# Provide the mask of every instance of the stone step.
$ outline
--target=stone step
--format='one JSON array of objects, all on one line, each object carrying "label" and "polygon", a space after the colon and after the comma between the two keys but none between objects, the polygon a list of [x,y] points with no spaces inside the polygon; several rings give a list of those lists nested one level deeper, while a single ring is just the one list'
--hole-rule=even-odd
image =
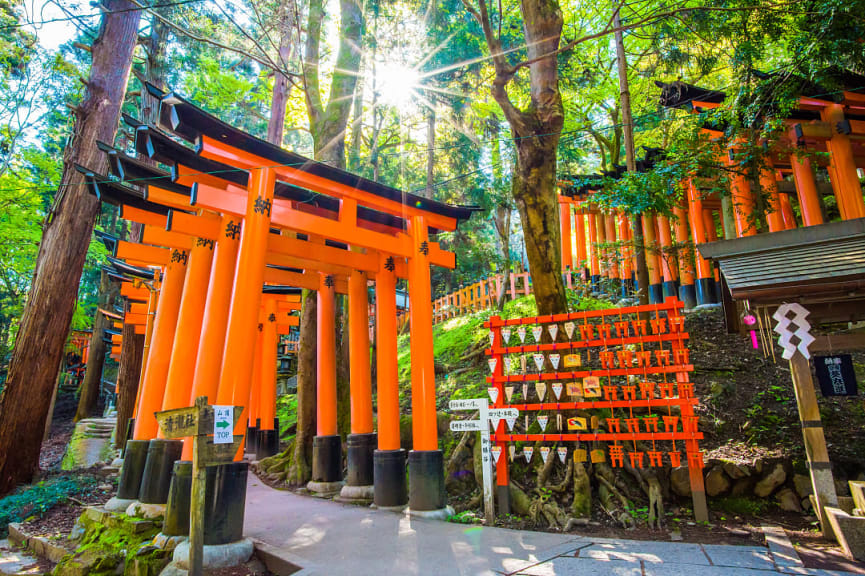
[{"label": "stone step", "polygon": [[23,550],[14,546],[6,539],[0,541],[0,576],[19,576],[17,575],[40,576],[50,573],[50,569],[46,571],[38,567],[37,559],[27,553]]}]

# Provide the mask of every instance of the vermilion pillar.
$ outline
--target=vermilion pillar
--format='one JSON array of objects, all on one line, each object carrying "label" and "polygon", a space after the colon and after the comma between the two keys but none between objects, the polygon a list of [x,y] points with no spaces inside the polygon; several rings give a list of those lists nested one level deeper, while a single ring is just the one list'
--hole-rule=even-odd
[{"label": "vermilion pillar", "polygon": [[757,233],[753,220],[754,204],[750,183],[743,167],[739,165],[735,157],[735,152],[732,147],[727,154],[727,165],[732,168],[731,181],[731,196],[736,227],[737,237],[751,236]]},{"label": "vermilion pillar", "polygon": [[832,138],[826,143],[830,153],[830,173],[841,213],[843,220],[865,217],[865,204],[855,162],[850,136],[844,132],[845,118],[844,109],[841,104],[833,103],[826,107],[821,113],[823,121],[831,124],[833,129]]},{"label": "vermilion pillar", "polygon": [[144,380],[142,381],[139,407],[135,425],[134,440],[149,440],[156,437],[158,428],[154,413],[161,410],[170,362],[171,351],[174,341],[188,258],[188,252],[173,249],[170,263],[166,266],[162,282],[160,298],[153,327],[153,333]]},{"label": "vermilion pillar", "polygon": [[600,262],[598,245],[597,224],[596,215],[590,212],[588,215],[589,241],[587,248],[590,254],[590,277],[593,290],[597,290],[600,279]]},{"label": "vermilion pillar", "polygon": [[277,454],[279,450],[279,435],[278,422],[276,418],[276,410],[277,392],[276,388],[277,370],[277,352],[279,341],[277,326],[277,297],[271,296],[265,298],[260,361],[261,365],[260,370],[259,418],[260,422],[258,436],[256,456],[258,460]]},{"label": "vermilion pillar", "polygon": [[790,158],[802,219],[804,226],[812,226],[825,223],[819,201],[818,192],[810,159],[806,157],[792,154]]},{"label": "vermilion pillar", "polygon": [[628,297],[633,291],[633,260],[632,255],[630,226],[628,217],[621,212],[617,217],[619,232],[621,265],[622,297]]},{"label": "vermilion pillar", "polygon": [[[215,246],[210,278],[208,285],[199,345],[200,353],[196,360],[192,391],[190,403],[200,396],[207,396],[209,403],[215,403],[219,386],[232,293],[242,221],[236,217],[227,215],[222,218],[220,231]],[[222,399],[228,399],[228,389]]]},{"label": "vermilion pillar", "polygon": [[378,449],[374,454],[374,503],[380,507],[402,507],[407,501],[405,470],[406,452],[401,447],[399,422],[400,418],[398,368],[396,296],[396,277],[393,258],[381,254],[379,268],[376,278],[375,316],[376,328],[376,363],[378,412]]},{"label": "vermilion pillar", "polygon": [[779,194],[775,172],[771,159],[766,159],[767,165],[763,167],[760,173],[760,184],[766,196],[767,202],[766,221],[770,233],[785,230],[784,219],[780,202]]},{"label": "vermilion pillar", "polygon": [[317,434],[313,439],[313,473],[309,488],[314,491],[324,493],[335,492],[341,487],[333,484],[342,481],[342,448],[337,426],[336,346],[335,329],[335,304],[334,277],[321,274],[317,305],[317,343],[318,347],[317,366],[317,409],[316,416]]},{"label": "vermilion pillar", "polygon": [[[248,402],[253,358],[261,300],[267,249],[267,238],[269,233],[275,181],[274,172],[268,168],[257,168],[250,171],[245,220],[242,230],[227,330],[218,395],[219,404],[231,404],[241,406]],[[245,434],[248,416],[245,408],[234,433]],[[242,457],[243,451],[241,447],[236,458]]]},{"label": "vermilion pillar", "polygon": [[663,301],[663,290],[660,272],[657,265],[658,260],[657,256],[658,246],[656,240],[656,233],[655,218],[653,214],[643,213],[641,216],[642,220],[645,249],[645,257],[648,271],[649,281],[648,294],[650,303],[659,303]]},{"label": "vermilion pillar", "polygon": [[[607,270],[609,280],[619,281],[619,263],[617,259],[619,255],[618,251],[614,247],[610,247],[606,250]],[[605,237],[607,245],[615,245],[617,241],[616,225],[615,216],[611,214],[607,214],[603,216],[605,229]],[[613,292],[618,292],[620,288],[617,281],[613,283],[618,284],[613,288]]]},{"label": "vermilion pillar", "polygon": [[781,207],[781,210],[784,221],[784,225],[787,230],[796,228],[797,224],[790,200],[789,195],[785,193],[783,194],[779,194],[779,199]]},{"label": "vermilion pillar", "polygon": [[[373,431],[373,419],[370,364],[369,307],[366,274],[356,270],[351,272],[348,281],[349,349],[351,433],[347,439],[347,472],[346,485],[341,492],[341,497],[347,499],[372,501],[373,496],[373,454],[376,444],[376,437]],[[432,325],[432,317],[430,309],[430,325]]]},{"label": "vermilion pillar", "polygon": [[608,278],[608,261],[607,248],[602,246],[606,243],[606,231],[604,215],[598,212],[594,214],[596,234],[596,245],[600,267],[600,278]]},{"label": "vermilion pillar", "polygon": [[573,269],[572,246],[571,240],[572,236],[571,229],[570,204],[566,202],[559,202],[560,214],[560,218],[562,258],[562,263],[563,269]]},{"label": "vermilion pillar", "polygon": [[656,220],[658,231],[658,239],[661,249],[661,266],[663,282],[663,297],[678,297],[679,282],[678,279],[678,268],[672,252],[672,239],[670,223],[666,216],[658,214]]},{"label": "vermilion pillar", "polygon": [[145,328],[145,340],[142,354],[143,362],[142,368],[137,389],[135,406],[134,407],[133,418],[137,418],[143,384],[146,374],[146,368],[149,361],[149,353],[151,345],[154,326],[160,291],[160,278],[161,272],[157,271],[155,275],[154,285],[150,290],[148,301],[147,316]]},{"label": "vermilion pillar", "polygon": [[688,218],[690,224],[694,247],[694,254],[696,262],[697,276],[695,284],[697,301],[699,305],[716,302],[715,291],[715,280],[711,265],[708,261],[701,256],[696,246],[707,241],[703,213],[702,197],[693,182],[690,178],[687,185],[689,213]]},{"label": "vermilion pillar", "polygon": [[409,455],[410,493],[409,506],[411,510],[420,511],[442,510],[445,506],[444,473],[443,456],[438,444],[436,400],[431,311],[429,306],[430,298],[430,272],[428,231],[424,216],[412,216],[411,221],[411,256],[408,261],[408,275],[411,303],[410,312],[412,412],[413,450]]},{"label": "vermilion pillar", "polygon": [[675,224],[675,235],[677,247],[680,287],[679,285],[679,299],[685,303],[686,308],[692,308],[697,305],[696,296],[693,257],[692,249],[689,243],[689,234],[688,211],[681,206],[675,206],[674,213],[676,217]]},{"label": "vermilion pillar", "polygon": [[250,384],[249,398],[247,403],[245,404],[248,408],[247,413],[248,418],[247,431],[247,438],[245,446],[246,453],[256,454],[258,447],[258,435],[260,420],[261,385],[262,375],[262,364],[261,360],[262,350],[263,331],[264,327],[263,322],[259,322],[255,342],[254,353],[252,359],[252,372]]},{"label": "vermilion pillar", "polygon": [[582,210],[575,211],[575,227],[577,258],[577,265],[580,272],[580,276],[585,280],[587,279],[588,264],[587,259],[587,252],[585,222],[585,216]]},{"label": "vermilion pillar", "polygon": [[214,244],[212,240],[197,238],[189,254],[189,261],[181,299],[174,343],[171,353],[166,387],[161,410],[167,410],[190,406],[190,401],[205,305],[205,299],[201,296],[207,292],[213,255]]}]

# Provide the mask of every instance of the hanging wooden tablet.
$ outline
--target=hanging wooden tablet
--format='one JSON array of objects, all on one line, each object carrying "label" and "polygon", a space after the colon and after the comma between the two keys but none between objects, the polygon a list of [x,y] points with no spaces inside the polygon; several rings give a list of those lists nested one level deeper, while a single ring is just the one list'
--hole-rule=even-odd
[{"label": "hanging wooden tablet", "polygon": [[521,344],[525,343],[526,332],[526,328],[523,326],[521,326],[517,328],[517,334],[519,338]]},{"label": "hanging wooden tablet", "polygon": [[569,368],[579,367],[582,365],[581,361],[581,357],[579,353],[573,353],[564,356],[564,367]]},{"label": "hanging wooden tablet", "polygon": [[510,403],[514,392],[514,387],[512,386],[508,386],[503,390],[505,390],[505,394],[507,402]]},{"label": "hanging wooden tablet", "polygon": [[567,456],[568,449],[564,446],[561,446],[557,448],[557,453],[560,460],[563,464],[565,463]]},{"label": "hanging wooden tablet", "polygon": [[542,460],[543,463],[546,463],[549,456],[550,451],[550,447],[546,446],[540,446],[539,450]]},{"label": "hanging wooden tablet", "polygon": [[542,382],[537,382],[535,385],[535,390],[538,397],[539,401],[543,401],[545,396],[547,387],[546,383]]},{"label": "hanging wooden tablet", "polygon": [[575,431],[584,431],[588,429],[587,424],[587,419],[583,417],[572,417],[568,419],[568,430]]},{"label": "hanging wooden tablet", "polygon": [[593,430],[597,430],[599,426],[599,420],[598,416],[592,414],[591,419],[591,429]]},{"label": "hanging wooden tablet", "polygon": [[512,463],[515,459],[515,455],[516,447],[513,443],[509,445],[509,458]]},{"label": "hanging wooden tablet", "polygon": [[561,413],[556,414],[556,422],[557,432],[561,432],[563,428],[563,417]]},{"label": "hanging wooden tablet", "polygon": [[520,355],[520,360],[521,374],[525,374],[527,370],[527,357],[524,355]]},{"label": "hanging wooden tablet", "polygon": [[551,388],[556,400],[560,399],[563,388],[563,387],[562,383],[558,382],[554,382],[556,383],[552,383]]},{"label": "hanging wooden tablet", "polygon": [[494,372],[497,365],[497,358],[489,358],[488,361],[489,368],[492,374]]},{"label": "hanging wooden tablet", "polygon": [[583,379],[583,395],[587,398],[595,398],[601,396],[601,385],[598,377],[592,376],[588,376]]},{"label": "hanging wooden tablet", "polygon": [[541,432],[545,432],[549,417],[546,415],[537,415],[537,420],[541,428]]},{"label": "hanging wooden tablet", "polygon": [[529,425],[529,417],[527,413],[524,418],[525,422],[525,428],[528,433]]},{"label": "hanging wooden tablet", "polygon": [[605,462],[606,458],[605,452],[601,449],[596,449],[591,451],[590,456],[592,463],[601,463]]},{"label": "hanging wooden tablet", "polygon": [[541,339],[541,336],[543,332],[543,327],[541,326],[533,326],[531,330],[534,339],[536,343],[540,343]]},{"label": "hanging wooden tablet", "polygon": [[538,371],[540,372],[544,366],[544,362],[545,358],[543,353],[533,353],[533,359]]},{"label": "hanging wooden tablet", "polygon": [[574,381],[566,383],[567,395],[572,396],[579,396],[579,397],[583,396],[583,385],[579,382]]},{"label": "hanging wooden tablet", "polygon": [[573,454],[573,460],[578,463],[582,463],[587,461],[587,450],[580,448],[575,448]]},{"label": "hanging wooden tablet", "polygon": [[511,365],[512,361],[510,357],[505,357],[504,360],[504,368],[505,374],[509,374],[510,373]]}]

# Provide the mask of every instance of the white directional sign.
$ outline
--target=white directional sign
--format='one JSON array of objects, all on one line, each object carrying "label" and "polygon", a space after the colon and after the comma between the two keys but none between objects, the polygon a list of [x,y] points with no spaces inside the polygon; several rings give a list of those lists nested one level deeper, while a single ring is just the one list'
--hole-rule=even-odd
[{"label": "white directional sign", "polygon": [[471,399],[467,399],[449,400],[449,410],[479,410],[487,407],[488,404],[486,399],[482,398],[475,398]]},{"label": "white directional sign", "polygon": [[233,424],[234,406],[229,405],[219,406],[213,405],[214,417],[213,444],[229,444],[234,441],[233,428]]},{"label": "white directional sign", "polygon": [[455,432],[476,431],[482,431],[486,428],[485,423],[480,420],[455,420],[450,422],[450,430]]}]

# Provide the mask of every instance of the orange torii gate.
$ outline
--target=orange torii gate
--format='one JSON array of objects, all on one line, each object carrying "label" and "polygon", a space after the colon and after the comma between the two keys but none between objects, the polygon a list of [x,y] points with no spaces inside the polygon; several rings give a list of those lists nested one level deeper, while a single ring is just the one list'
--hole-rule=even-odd
[{"label": "orange torii gate", "polygon": [[[214,245],[207,295],[198,354],[220,352],[216,403],[244,405],[250,413],[256,406],[249,381],[255,367],[256,331],[266,282],[316,290],[318,302],[318,431],[314,444],[312,489],[329,492],[339,488],[342,478],[341,439],[336,430],[335,293],[348,293],[351,391],[351,433],[348,439],[348,479],[342,495],[349,498],[372,496],[378,505],[405,505],[405,452],[400,449],[396,351],[396,279],[407,278],[411,289],[413,451],[408,455],[411,489],[410,507],[418,512],[444,509],[443,462],[437,439],[429,277],[429,265],[455,266],[454,256],[430,240],[430,234],[455,229],[458,222],[469,217],[475,208],[451,206],[413,196],[277,148],[223,123],[174,94],[156,93],[160,100],[161,127],[136,125],[136,147],[138,152],[172,168],[170,180],[116,151],[107,151],[121,177],[146,179],[146,192],[122,209],[126,217],[141,209],[145,226],[141,246],[118,242],[117,256],[132,263],[153,262],[166,266],[154,331],[166,317],[165,339],[150,349],[139,412],[147,411],[146,385],[170,373],[175,363],[177,319],[183,312],[183,282],[190,282],[194,253],[181,251],[194,238]],[[374,432],[370,372],[367,292],[367,279],[376,280],[378,407],[378,436]],[[202,349],[211,315],[206,311],[228,292],[224,328],[214,346]],[[222,282],[216,282],[220,250],[234,241],[236,256]],[[163,218],[154,218],[141,202],[169,209]],[[196,144],[194,150],[161,130]],[[172,270],[178,270],[176,286],[169,291]],[[236,433],[245,433],[246,420],[242,417]],[[172,247],[173,253],[151,245]],[[196,366],[195,379],[203,372]]]}]

